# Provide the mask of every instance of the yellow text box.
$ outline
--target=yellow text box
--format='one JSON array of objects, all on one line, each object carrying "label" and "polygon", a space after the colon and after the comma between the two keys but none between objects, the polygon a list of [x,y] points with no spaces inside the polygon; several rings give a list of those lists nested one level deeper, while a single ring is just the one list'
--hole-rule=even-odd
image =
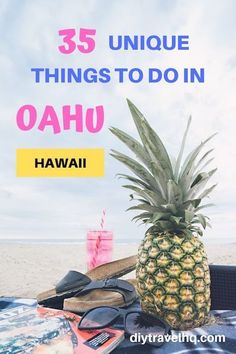
[{"label": "yellow text box", "polygon": [[72,149],[68,148],[64,149],[57,149],[59,148],[51,149],[40,148],[38,149],[16,149],[16,176],[19,177],[99,177],[104,176],[104,149],[100,148],[76,149]]}]

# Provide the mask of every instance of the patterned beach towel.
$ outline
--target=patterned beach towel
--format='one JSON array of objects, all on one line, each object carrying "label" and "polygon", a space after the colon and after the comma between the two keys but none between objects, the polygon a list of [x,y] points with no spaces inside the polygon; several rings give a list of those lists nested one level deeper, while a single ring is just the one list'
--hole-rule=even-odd
[{"label": "patterned beach towel", "polygon": [[[214,315],[215,319],[214,323],[189,331],[179,332],[181,331],[172,331],[173,336],[175,336],[175,341],[170,341],[159,348],[156,348],[147,344],[136,343],[132,342],[127,338],[112,352],[115,354],[140,354],[138,353],[147,354],[200,354],[198,353],[213,354],[219,353],[226,354],[236,354],[236,311],[227,310],[229,311],[212,311],[212,315]],[[19,306],[27,306],[34,307],[38,305],[34,299],[27,299],[3,297],[0,300],[0,315],[8,309],[12,309]],[[128,308],[136,310],[140,308],[139,303],[137,301],[135,304]],[[184,339],[183,343],[177,339]],[[118,323],[117,328],[121,327]]]}]

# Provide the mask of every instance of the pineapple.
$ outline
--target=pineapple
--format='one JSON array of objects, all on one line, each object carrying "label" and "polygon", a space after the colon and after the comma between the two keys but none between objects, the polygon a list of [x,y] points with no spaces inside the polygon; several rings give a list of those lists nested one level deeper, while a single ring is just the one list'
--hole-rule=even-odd
[{"label": "pineapple", "polygon": [[209,195],[216,185],[204,188],[216,169],[206,172],[202,171],[213,160],[209,157],[212,149],[199,156],[204,146],[215,134],[198,145],[187,157],[182,164],[182,157],[191,120],[190,116],[183,138],[179,154],[176,161],[172,162],[161,140],[138,109],[128,99],[128,104],[142,143],[117,128],[110,128],[111,132],[123,142],[136,155],[137,159],[133,159],[112,149],[111,155],[129,168],[134,175],[121,174],[120,177],[130,181],[124,187],[132,191],[131,199],[138,201],[137,205],[131,207],[127,210],[136,210],[140,213],[132,219],[140,220],[145,224],[150,224],[138,252],[138,260],[136,269],[137,289],[141,302],[142,309],[163,319],[173,328],[185,330],[202,325],[206,322],[210,308],[210,278],[206,252],[200,239],[206,226],[210,226],[208,220],[209,218],[201,213],[202,209],[210,206],[213,204],[202,204],[202,200]]}]

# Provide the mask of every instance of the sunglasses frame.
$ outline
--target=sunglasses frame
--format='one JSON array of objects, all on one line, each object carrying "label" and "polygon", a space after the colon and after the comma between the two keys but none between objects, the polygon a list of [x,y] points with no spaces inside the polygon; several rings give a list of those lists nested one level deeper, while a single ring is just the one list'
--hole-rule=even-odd
[{"label": "sunglasses frame", "polygon": [[[171,327],[163,320],[156,316],[154,316],[141,310],[128,310],[110,306],[101,306],[90,309],[83,314],[78,325],[78,329],[81,330],[87,330],[102,329],[110,326],[114,324],[119,317],[122,316],[123,318],[123,323],[125,332],[130,335],[134,334],[127,329],[126,324],[126,319],[129,314],[134,313],[144,314],[159,320],[163,325],[163,330],[164,328],[165,332],[163,335],[171,334]],[[80,326],[80,324],[86,317],[89,313],[97,309],[103,309],[101,308],[106,308],[115,310],[118,312],[117,313],[114,318],[104,325],[96,326]],[[162,345],[164,343],[149,343],[148,341],[148,344],[158,347]]]}]

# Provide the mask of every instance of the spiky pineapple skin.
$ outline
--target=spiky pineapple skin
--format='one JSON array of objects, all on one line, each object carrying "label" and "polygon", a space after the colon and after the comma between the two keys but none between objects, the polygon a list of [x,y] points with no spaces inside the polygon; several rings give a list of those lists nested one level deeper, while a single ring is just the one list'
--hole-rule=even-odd
[{"label": "spiky pineapple skin", "polygon": [[137,289],[141,302],[141,306],[144,311],[157,315],[162,318],[174,329],[184,330],[200,326],[206,322],[210,309],[210,277],[207,256],[205,252],[203,244],[197,236],[193,236],[179,235],[168,232],[156,233],[147,232],[139,248],[138,255],[138,260],[136,269]]}]

